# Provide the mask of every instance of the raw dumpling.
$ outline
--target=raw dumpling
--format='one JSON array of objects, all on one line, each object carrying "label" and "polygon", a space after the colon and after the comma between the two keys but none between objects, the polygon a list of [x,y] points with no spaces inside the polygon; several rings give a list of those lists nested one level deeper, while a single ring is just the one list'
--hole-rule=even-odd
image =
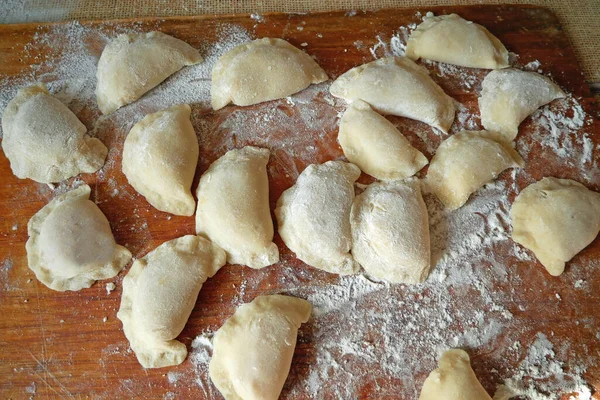
[{"label": "raw dumpling", "polygon": [[600,230],[600,193],[589,190],[581,184],[572,180],[552,178],[543,178],[542,180],[527,187],[518,195],[513,204],[510,212],[513,230],[512,237],[514,241],[533,251],[538,259],[552,276],[559,276],[564,271],[565,263],[591,243],[595,238]]},{"label": "raw dumpling", "polygon": [[326,74],[310,56],[282,39],[264,38],[237,46],[219,58],[212,71],[211,101],[213,109],[218,110],[231,103],[242,106],[246,106],[289,96],[304,89],[313,83],[321,83],[328,79]]},{"label": "raw dumpling", "polygon": [[430,190],[451,210],[457,209],[466,203],[470,195],[487,183],[494,179],[505,169],[524,166],[524,161],[501,134],[485,131],[463,131],[442,142],[432,160],[428,170],[427,183]]},{"label": "raw dumpling", "polygon": [[26,245],[29,267],[36,275],[37,279],[51,289],[59,291],[75,291],[89,287],[97,280],[115,277],[131,258],[131,254],[126,248],[116,244],[108,221],[96,204],[89,200],[91,190],[89,186],[83,185],[55,198],[32,217],[28,224],[29,238]]},{"label": "raw dumpling", "polygon": [[108,44],[103,51],[98,63],[96,92],[98,105],[103,114],[108,114],[125,105],[132,103],[173,74],[185,66],[197,64],[203,60],[198,51],[186,43],[173,37],[160,32],[151,32],[136,34],[122,34]]},{"label": "raw dumpling", "polygon": [[430,373],[428,377],[425,381],[420,395],[419,400],[492,400],[480,383],[470,365],[470,359],[468,355],[465,351],[458,349],[453,349],[445,352],[440,359],[438,363],[439,367]]},{"label": "raw dumpling", "polygon": [[338,139],[347,159],[358,166],[364,172],[378,179],[403,179],[413,175],[424,167],[428,162],[427,158],[419,151],[415,149],[395,126],[384,117],[377,113],[366,103],[360,100],[356,100],[348,106],[341,120]]},{"label": "raw dumpling", "polygon": [[107,154],[107,149],[101,141],[86,134],[87,129],[61,101],[51,95],[42,83],[18,91],[16,97],[9,102],[2,115],[2,124],[3,134],[2,147],[10,163],[13,172],[19,179],[29,178],[41,183],[58,182],[82,173],[93,173],[102,167]]},{"label": "raw dumpling", "polygon": [[485,129],[501,133],[509,140],[513,140],[517,137],[519,124],[538,108],[556,99],[565,97],[564,92],[548,78],[534,72],[529,72],[511,68],[492,71],[483,79],[481,95],[478,99],[482,123]]},{"label": "raw dumpling", "polygon": [[179,364],[184,361],[187,354],[186,346],[175,339],[182,331],[192,311],[203,283],[212,276],[225,264],[226,258],[224,251],[206,239],[191,234],[165,242],[142,258],[135,261],[127,275],[123,280],[123,290],[121,304],[117,316],[122,321],[124,332],[141,365],[145,368],[157,368]]},{"label": "raw dumpling", "polygon": [[136,124],[131,130],[124,143],[122,169],[130,184],[155,207],[160,210],[178,215],[190,216],[194,214],[195,202],[191,192],[191,187],[198,159],[199,149],[197,138],[190,120],[191,108],[186,104],[172,106],[171,108],[148,115]]},{"label": "raw dumpling", "polygon": [[353,239],[352,254],[357,262],[373,277],[393,283],[419,283],[424,281],[430,270],[430,245],[428,215],[421,193],[418,181],[407,182],[399,181],[375,182],[368,186],[364,192],[356,196],[352,207],[351,218]]},{"label": "raw dumpling", "polygon": [[359,268],[350,254],[352,239],[350,223],[350,212],[355,193],[353,184],[361,173],[357,166],[340,161],[329,161],[321,165],[315,164],[310,165],[300,174],[295,185],[285,191],[278,200],[275,212],[278,223],[278,230],[284,242],[296,255],[299,259],[312,266],[328,272],[345,275],[356,273]]},{"label": "raw dumpling", "polygon": [[447,95],[443,91],[430,77],[427,70],[405,57],[386,57],[351,69],[334,81],[330,88],[331,94],[349,101],[362,100],[368,103],[377,111],[383,114],[389,114],[418,120],[437,128],[445,132],[449,130],[454,120],[455,110],[453,99]]},{"label": "raw dumpling", "polygon": [[196,216],[196,232],[207,237],[224,249],[227,254],[227,261],[232,264],[242,264],[257,269],[276,263],[279,259],[278,247],[272,242],[274,233],[270,212],[268,179],[266,167],[270,154],[268,149],[247,146],[241,149],[231,150],[214,162],[202,176],[197,190],[198,206]]},{"label": "raw dumpling", "polygon": [[431,13],[427,13],[422,22],[411,34],[406,44],[406,56],[414,60],[422,58],[467,67],[475,68],[494,69],[505,68],[509,66],[507,50],[503,44],[483,26],[466,20],[455,14],[435,16]]},{"label": "raw dumpling", "polygon": [[306,300],[282,295],[257,296],[252,302],[242,305],[224,324],[216,333],[213,339],[214,350],[209,367],[210,378],[226,400],[277,400],[289,373],[296,343],[298,328],[309,319],[312,307]]}]

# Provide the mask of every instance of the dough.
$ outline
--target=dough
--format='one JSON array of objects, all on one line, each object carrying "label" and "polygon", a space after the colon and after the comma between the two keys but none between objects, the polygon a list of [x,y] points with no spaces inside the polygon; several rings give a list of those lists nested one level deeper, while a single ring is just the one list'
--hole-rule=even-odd
[{"label": "dough", "polygon": [[252,302],[242,305],[224,324],[216,333],[213,339],[214,350],[209,367],[210,378],[226,400],[277,400],[283,387],[289,372],[296,343],[298,328],[309,319],[312,307],[310,303],[302,299],[281,295],[257,296]]},{"label": "dough", "polygon": [[270,154],[268,149],[247,146],[241,149],[231,150],[214,162],[202,176],[197,190],[198,206],[196,216],[196,232],[207,237],[224,249],[227,254],[227,261],[232,264],[241,264],[257,269],[279,262],[279,254],[277,246],[272,242],[274,233],[269,206],[269,191],[266,167]]},{"label": "dough", "polygon": [[195,202],[191,192],[191,187],[198,161],[199,149],[197,138],[190,120],[191,107],[184,104],[173,106],[165,110],[148,115],[136,124],[131,130],[124,143],[122,169],[130,184],[154,206],[159,210],[178,215],[190,216],[194,214]]},{"label": "dough", "polygon": [[572,180],[549,177],[528,186],[518,195],[513,204],[510,212],[513,230],[512,237],[514,241],[533,251],[536,256],[552,276],[560,276],[564,270],[565,263],[590,244],[595,238],[600,230],[600,193],[589,190],[581,184]]},{"label": "dough", "polygon": [[513,140],[517,137],[519,124],[538,108],[556,99],[565,97],[564,92],[548,78],[534,72],[529,72],[511,68],[491,72],[483,79],[481,95],[478,99],[482,123],[485,129],[502,133],[509,140]]},{"label": "dough", "polygon": [[237,46],[219,58],[212,70],[211,102],[213,109],[218,110],[230,103],[242,106],[246,106],[281,98],[291,95],[304,89],[312,83],[321,83],[328,79],[326,74],[310,56],[282,39],[268,38],[259,39]]},{"label": "dough", "polygon": [[338,139],[347,159],[358,166],[364,172],[378,179],[384,180],[389,179],[394,180],[410,177],[427,165],[428,160],[421,152],[414,148],[396,127],[384,117],[375,112],[368,104],[360,100],[356,100],[348,106],[341,120]]},{"label": "dough", "polygon": [[312,266],[328,272],[345,275],[356,273],[359,267],[350,254],[352,239],[350,223],[350,212],[354,196],[354,183],[361,174],[359,168],[352,164],[339,161],[329,161],[323,164],[311,164],[300,174],[295,185],[283,192],[277,203],[275,213],[278,223],[278,230],[284,242],[296,255],[299,259]]},{"label": "dough", "polygon": [[454,120],[455,110],[453,99],[447,95],[443,91],[430,77],[427,70],[405,57],[386,57],[351,69],[334,81],[330,88],[331,94],[349,101],[362,100],[368,103],[377,111],[383,114],[389,114],[418,120],[437,128],[445,132],[449,130]]},{"label": "dough", "polygon": [[439,147],[430,164],[426,181],[429,188],[444,204],[447,208],[454,210],[465,204],[471,194],[495,178],[507,168],[524,167],[524,161],[501,134],[485,131],[463,131],[446,139]]},{"label": "dough", "polygon": [[53,290],[62,291],[75,291],[89,287],[97,280],[115,277],[131,258],[131,254],[126,248],[116,244],[108,221],[96,204],[89,200],[91,189],[85,184],[80,187],[58,196],[40,210],[29,220],[28,227],[29,238],[26,245],[29,268],[34,272],[38,280]]},{"label": "dough", "polygon": [[439,367],[430,373],[428,377],[425,381],[420,395],[419,400],[492,400],[478,380],[470,365],[470,359],[468,355],[465,351],[458,349],[452,349],[445,352],[439,360]]},{"label": "dough", "polygon": [[103,114],[108,114],[125,105],[132,103],[173,74],[185,66],[197,64],[203,61],[197,50],[180,40],[160,32],[149,32],[151,33],[127,34],[122,34],[108,44],[103,51],[98,63],[96,92],[98,105]]},{"label": "dough", "polygon": [[107,149],[101,141],[86,134],[87,129],[61,101],[51,95],[42,83],[21,89],[8,104],[2,114],[2,124],[3,134],[2,147],[10,163],[13,172],[19,179],[29,178],[41,183],[58,182],[82,173],[93,173],[101,168],[107,155]]},{"label": "dough", "polygon": [[206,239],[191,234],[165,242],[142,258],[135,261],[127,275],[123,280],[123,290],[120,308],[116,316],[122,321],[124,332],[141,365],[145,368],[157,368],[179,364],[184,361],[187,354],[186,346],[175,339],[182,331],[194,307],[200,290],[204,282],[211,277],[225,264],[226,258],[224,251]]},{"label": "dough", "polygon": [[364,192],[356,196],[352,207],[351,220],[353,239],[352,254],[357,262],[373,277],[393,283],[422,283],[428,275],[430,267],[430,245],[428,215],[421,193],[418,181],[389,181],[372,183]]},{"label": "dough", "polygon": [[435,16],[431,13],[427,13],[422,22],[412,33],[407,42],[406,51],[406,56],[414,60],[421,58],[467,67],[475,68],[494,69],[505,68],[509,66],[508,51],[502,43],[483,26],[464,19],[456,14]]}]

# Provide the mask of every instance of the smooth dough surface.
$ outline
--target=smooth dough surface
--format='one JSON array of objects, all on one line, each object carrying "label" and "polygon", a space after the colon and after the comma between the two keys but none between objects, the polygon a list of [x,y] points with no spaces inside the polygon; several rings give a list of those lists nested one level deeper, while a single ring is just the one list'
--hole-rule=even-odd
[{"label": "smooth dough surface", "polygon": [[203,61],[198,51],[183,41],[163,33],[154,31],[147,33],[120,34],[105,47],[98,62],[96,95],[99,108],[103,114],[108,114],[125,105],[132,103],[173,74],[185,66],[197,64]]},{"label": "smooth dough surface", "polygon": [[272,242],[274,233],[273,223],[270,215],[268,178],[266,168],[270,153],[269,149],[247,146],[243,148],[231,150],[214,162],[201,177],[197,191],[198,204],[196,215],[196,232],[207,237],[226,251],[228,263],[246,265],[252,268],[261,268],[276,263],[279,259],[278,247]]},{"label": "smooth dough surface", "polygon": [[356,273],[359,268],[350,254],[352,239],[350,220],[350,212],[354,198],[354,183],[361,173],[360,169],[352,164],[340,161],[329,161],[322,164],[311,164],[300,174],[295,185],[283,192],[277,203],[275,213],[278,223],[278,231],[284,242],[296,255],[299,259],[312,266],[330,272],[344,275]]},{"label": "smooth dough surface", "polygon": [[282,39],[272,38],[262,38],[237,46],[219,58],[212,71],[211,101],[213,109],[218,110],[230,103],[242,106],[246,106],[289,96],[306,88],[311,84],[324,82],[328,79],[327,75],[315,61],[307,54]]},{"label": "smooth dough surface", "polygon": [[351,69],[336,79],[330,87],[331,94],[349,101],[362,100],[368,103],[377,111],[383,114],[389,114],[418,120],[437,128],[445,132],[449,130],[454,120],[455,108],[453,99],[449,96],[433,81],[424,67],[419,66],[407,57],[386,57]]},{"label": "smooth dough surface", "polygon": [[59,182],[82,173],[93,173],[102,167],[108,151],[106,147],[101,141],[86,134],[87,129],[78,119],[72,111],[59,100],[50,94],[42,83],[21,89],[8,104],[2,114],[2,126],[3,134],[2,147],[10,163],[13,173],[20,179],[29,178],[41,183]]},{"label": "smooth dough surface", "polygon": [[199,148],[197,138],[190,120],[191,109],[189,105],[184,104],[173,106],[165,110],[147,115],[132,128],[125,141],[123,151],[122,169],[130,184],[154,206],[159,210],[178,215],[190,216],[194,214],[195,202],[191,192],[191,187],[195,172],[199,153]]},{"label": "smooth dough surface", "polygon": [[514,241],[531,250],[552,276],[560,276],[565,268],[565,263],[590,244],[596,237],[600,229],[600,193],[592,191],[576,181],[549,177],[528,186],[518,195],[513,204],[510,212],[512,223],[512,237]]},{"label": "smooth dough surface", "polygon": [[277,400],[289,373],[296,343],[298,328],[309,319],[312,307],[306,300],[282,295],[257,296],[252,302],[240,306],[216,333],[213,339],[213,354],[209,366],[210,378],[226,400]]},{"label": "smooth dough surface", "polygon": [[89,186],[83,185],[55,198],[34,215],[29,221],[28,226],[29,237],[26,246],[29,267],[36,275],[37,279],[51,289],[59,291],[75,291],[89,287],[97,280],[115,277],[131,258],[131,253],[124,247],[116,244],[108,221],[96,204],[89,200],[91,190]]},{"label": "smooth dough surface", "polygon": [[116,316],[122,321],[124,332],[141,365],[145,368],[156,368],[180,364],[187,355],[186,346],[175,339],[182,331],[192,311],[203,283],[217,272],[226,263],[226,256],[223,250],[204,238],[192,235],[187,235],[182,237],[165,242],[142,258],[135,261],[127,275],[123,280],[123,290],[120,308]]}]

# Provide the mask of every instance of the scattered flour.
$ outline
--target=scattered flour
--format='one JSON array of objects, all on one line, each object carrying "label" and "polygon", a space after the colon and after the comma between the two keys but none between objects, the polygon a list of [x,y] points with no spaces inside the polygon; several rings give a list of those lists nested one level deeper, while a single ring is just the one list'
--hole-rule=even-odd
[{"label": "scattered flour", "polygon": [[115,291],[116,286],[114,282],[110,282],[106,284],[106,289],[107,295],[109,295],[111,294],[114,289]]}]

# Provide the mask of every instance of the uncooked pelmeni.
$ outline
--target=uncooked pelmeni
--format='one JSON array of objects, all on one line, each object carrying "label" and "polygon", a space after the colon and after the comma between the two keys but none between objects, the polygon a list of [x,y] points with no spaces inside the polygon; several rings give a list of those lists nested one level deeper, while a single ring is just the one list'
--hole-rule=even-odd
[{"label": "uncooked pelmeni", "polygon": [[258,296],[251,302],[240,306],[215,334],[213,340],[213,353],[209,366],[209,374],[212,381],[226,400],[277,400],[289,373],[296,343],[298,328],[309,319],[312,307],[306,300],[282,295]]},{"label": "uncooked pelmeni", "polygon": [[246,265],[252,268],[262,268],[277,262],[279,258],[278,247],[272,242],[274,233],[273,223],[270,215],[268,178],[266,167],[271,152],[267,149],[248,146],[241,149],[233,149],[215,161],[201,177],[197,191],[198,204],[196,215],[196,232],[207,237],[226,250],[228,263]]},{"label": "uncooked pelmeni", "polygon": [[352,236],[350,222],[350,212],[354,198],[354,183],[362,173],[356,165],[340,161],[329,161],[323,164],[311,164],[299,176],[295,185],[283,192],[277,203],[275,213],[278,223],[278,231],[284,242],[296,255],[299,259],[312,266],[330,272],[344,275],[356,273],[359,267],[350,254],[352,243]]},{"label": "uncooked pelmeni", "polygon": [[188,235],[165,242],[142,258],[135,261],[123,281],[123,290],[120,308],[116,316],[122,321],[124,332],[141,365],[145,368],[156,368],[180,364],[187,355],[186,346],[175,339],[182,331],[192,311],[203,283],[217,272],[226,263],[226,256],[223,250],[206,239],[198,236]]},{"label": "uncooked pelmeni", "polygon": [[331,95],[350,101],[362,100],[368,103],[377,111],[383,114],[389,114],[418,120],[437,128],[445,132],[449,130],[454,120],[455,112],[454,102],[429,76],[427,69],[416,64],[407,57],[386,57],[351,69],[335,80],[330,88]]},{"label": "uncooked pelmeni", "polygon": [[103,166],[108,150],[101,141],[86,134],[87,129],[61,101],[51,95],[42,83],[25,88],[20,89],[15,97],[8,104],[2,114],[2,124],[3,134],[2,147],[9,161],[13,172],[19,179],[29,178],[41,183],[58,182],[82,173],[95,172]]},{"label": "uncooked pelmeni", "polygon": [[97,280],[115,277],[131,258],[131,253],[124,247],[116,244],[108,221],[96,204],[89,200],[91,190],[89,186],[83,185],[55,198],[34,215],[29,221],[28,226],[29,239],[26,244],[28,266],[35,274],[38,280],[53,290],[62,291],[75,291],[89,287]]},{"label": "uncooked pelmeni", "polygon": [[197,64],[203,60],[198,51],[186,43],[169,35],[157,31],[148,33],[140,33],[122,34],[110,42],[104,49],[98,62],[96,95],[99,108],[103,114],[108,114],[125,105],[132,103],[170,76],[185,66]]},{"label": "uncooked pelmeni", "polygon": [[510,212],[512,223],[512,237],[514,241],[533,251],[535,255],[551,275],[558,276],[564,271],[566,263],[595,239],[600,229],[600,193],[592,191],[576,181],[565,179],[560,179],[549,177],[528,186],[518,195],[513,204]]},{"label": "uncooked pelmeni", "polygon": [[242,106],[252,105],[267,101],[286,97],[306,88],[311,84],[323,82],[328,79],[327,75],[315,61],[307,54],[282,39],[270,38],[262,38],[237,46],[220,57],[214,66],[212,72],[211,101],[213,109],[218,110],[230,103]]}]

